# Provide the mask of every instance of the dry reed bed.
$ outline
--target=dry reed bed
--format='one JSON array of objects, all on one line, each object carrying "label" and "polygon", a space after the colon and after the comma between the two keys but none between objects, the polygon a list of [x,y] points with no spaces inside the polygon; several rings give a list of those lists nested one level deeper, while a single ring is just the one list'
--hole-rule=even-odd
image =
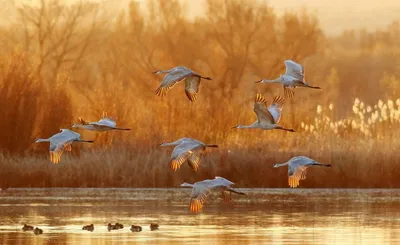
[{"label": "dry reed bed", "polygon": [[[63,187],[175,187],[185,181],[195,181],[219,175],[232,179],[239,187],[287,187],[287,172],[286,168],[278,169],[272,168],[273,164],[283,162],[296,155],[306,155],[325,163],[331,163],[334,167],[330,169],[320,168],[315,168],[309,171],[308,179],[302,182],[302,187],[362,187],[366,188],[389,187],[399,187],[397,180],[399,172],[394,168],[387,167],[397,165],[396,151],[392,150],[393,145],[379,139],[362,138],[362,136],[341,138],[338,134],[325,133],[317,136],[303,132],[291,137],[288,133],[256,132],[255,130],[244,133],[238,132],[231,132],[242,137],[241,144],[229,140],[218,142],[221,148],[208,151],[203,158],[199,171],[195,173],[185,163],[178,172],[174,172],[168,168],[168,161],[172,148],[167,149],[157,146],[158,142],[145,146],[140,144],[136,145],[107,147],[98,146],[92,149],[80,149],[85,147],[76,146],[73,154],[67,153],[63,156],[63,161],[57,165],[52,165],[48,160],[47,153],[36,152],[36,156],[14,157],[2,156],[1,163],[2,175],[0,179],[2,183],[7,183],[12,186],[19,186],[42,187],[46,186]],[[270,142],[277,142],[276,146]],[[255,139],[259,146],[254,144]],[[289,142],[293,147],[288,146]]]}]

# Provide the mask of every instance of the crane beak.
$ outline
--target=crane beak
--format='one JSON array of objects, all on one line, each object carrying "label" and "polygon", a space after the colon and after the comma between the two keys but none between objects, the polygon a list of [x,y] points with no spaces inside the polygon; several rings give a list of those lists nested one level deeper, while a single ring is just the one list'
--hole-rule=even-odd
[{"label": "crane beak", "polygon": [[259,80],[253,83],[261,83],[262,82],[262,78],[261,80]]}]

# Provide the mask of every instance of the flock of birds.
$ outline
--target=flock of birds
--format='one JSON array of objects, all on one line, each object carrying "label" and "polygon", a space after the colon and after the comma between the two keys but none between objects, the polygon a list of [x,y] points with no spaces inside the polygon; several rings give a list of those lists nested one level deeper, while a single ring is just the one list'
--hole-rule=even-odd
[{"label": "flock of birds", "polygon": [[[264,96],[260,94],[256,95],[254,106],[254,111],[257,117],[257,121],[250,125],[238,125],[234,127],[239,129],[244,128],[257,128],[265,130],[271,130],[275,129],[293,132],[295,130],[278,125],[281,117],[281,112],[284,104],[287,98],[293,98],[295,87],[303,87],[315,89],[320,89],[320,87],[310,86],[304,79],[304,70],[303,66],[291,60],[285,60],[286,72],[278,78],[274,80],[261,79],[255,83],[279,83],[283,85],[284,89],[284,98],[278,95],[269,106]],[[182,138],[176,141],[168,143],[163,143],[159,146],[174,146],[169,163],[169,167],[176,172],[185,161],[194,171],[198,170],[201,158],[207,148],[212,147],[218,147],[218,145],[206,144],[197,140],[189,138]],[[202,76],[183,66],[179,66],[169,70],[158,70],[153,74],[166,74],[160,85],[154,92],[160,96],[165,96],[172,87],[179,82],[184,80],[186,97],[192,102],[196,101],[201,79],[212,80],[211,78]],[[208,196],[212,190],[218,190],[222,192],[223,199],[227,201],[231,201],[231,193],[246,195],[231,188],[234,183],[222,177],[217,177],[214,179],[208,179],[191,184],[185,183],[181,184],[182,187],[192,187],[190,206],[190,211],[196,213],[201,211]],[[80,134],[68,129],[61,129],[61,131],[47,139],[37,139],[36,142],[50,142],[50,161],[55,164],[60,162],[63,151],[72,151],[72,142],[84,142],[91,143],[94,141],[88,140],[81,140]],[[330,164],[323,164],[304,156],[298,156],[292,158],[285,163],[273,165],[276,167],[288,166],[288,183],[290,187],[295,187],[299,186],[299,181],[306,179],[307,169],[312,166],[323,166],[330,167]],[[102,118],[96,122],[88,122],[79,117],[80,124],[73,124],[72,128],[80,128],[93,131],[130,130],[129,128],[118,128],[115,121],[103,113]]]},{"label": "flock of birds", "polygon": [[[34,234],[37,235],[43,234],[43,230],[37,227],[35,229],[34,226],[24,224],[22,228],[23,231],[33,231]],[[115,230],[120,230],[124,228],[124,226],[118,222],[114,224],[108,223],[107,228],[108,231]],[[132,225],[130,229],[132,233],[133,232],[140,232],[142,231],[142,227],[140,226]],[[84,230],[92,232],[94,231],[94,225],[92,224],[88,225],[86,225],[82,227],[82,230]],[[154,223],[151,223],[150,226],[149,225],[151,231],[154,231],[159,229],[159,225]]]}]

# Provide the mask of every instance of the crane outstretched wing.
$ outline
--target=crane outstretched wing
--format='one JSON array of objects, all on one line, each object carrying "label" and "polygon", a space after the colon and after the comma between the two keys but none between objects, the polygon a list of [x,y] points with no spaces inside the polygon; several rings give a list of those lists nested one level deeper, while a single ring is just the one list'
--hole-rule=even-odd
[{"label": "crane outstretched wing", "polygon": [[257,94],[255,99],[254,108],[254,112],[256,113],[258,120],[259,123],[263,123],[274,124],[274,119],[270,112],[269,111],[267,106],[266,101],[263,95],[261,94]]},{"label": "crane outstretched wing", "polygon": [[111,117],[108,117],[106,112],[103,112],[101,119],[97,122],[89,123],[93,125],[104,126],[114,128],[116,125],[115,119],[114,121]]},{"label": "crane outstretched wing", "polygon": [[200,147],[195,150],[193,150],[191,155],[187,158],[188,164],[194,171],[197,171],[201,160],[201,158],[205,150],[205,147]]},{"label": "crane outstretched wing", "polygon": [[285,74],[289,75],[301,81],[305,80],[304,79],[304,70],[303,66],[291,60],[286,60],[285,62],[286,70]]},{"label": "crane outstretched wing", "polygon": [[92,123],[92,124],[102,126],[112,127],[112,128],[116,126],[116,122],[113,120],[109,118],[104,118],[102,119],[97,122]]},{"label": "crane outstretched wing", "polygon": [[63,148],[56,148],[55,150],[51,151],[50,152],[50,161],[54,164],[58,164],[61,160],[61,156],[63,152]]},{"label": "crane outstretched wing", "polygon": [[206,180],[195,184],[192,190],[191,196],[190,207],[190,211],[194,213],[197,213],[201,211],[205,202],[206,202],[207,198],[211,192],[211,188],[207,187],[207,182],[210,180]]},{"label": "crane outstretched wing", "polygon": [[273,118],[274,125],[275,123],[276,125],[279,121],[281,117],[281,113],[284,102],[285,104],[285,99],[282,97],[278,95],[277,97],[276,95],[272,103],[268,108],[269,113],[270,113]]},{"label": "crane outstretched wing", "polygon": [[299,186],[299,181],[302,180],[306,179],[306,175],[307,171],[306,172],[307,166],[296,166],[292,168],[289,165],[289,172],[288,183],[290,187],[294,188]]},{"label": "crane outstretched wing", "polygon": [[160,85],[155,91],[156,94],[160,96],[165,96],[170,89],[178,82],[182,80],[187,76],[191,74],[191,71],[188,69],[174,69],[164,77]]},{"label": "crane outstretched wing", "polygon": [[290,158],[290,163],[288,167],[289,182],[289,186],[294,188],[298,186],[299,185],[299,181],[302,180],[306,179],[307,169],[307,168],[315,161],[307,157],[299,156],[300,157],[295,157],[291,159]]},{"label": "crane outstretched wing", "polygon": [[50,161],[54,164],[58,164],[61,160],[61,156],[62,156],[64,149],[65,151],[65,146],[69,145],[71,144],[65,144],[65,145],[62,143],[56,144],[50,143]]},{"label": "crane outstretched wing", "polygon": [[68,143],[70,144],[66,144],[64,147],[64,148],[66,151],[70,151],[71,153],[72,149],[72,143]]},{"label": "crane outstretched wing", "polygon": [[185,80],[185,92],[190,101],[193,102],[197,100],[197,94],[199,91],[199,87],[201,79],[199,76],[189,75],[191,76],[187,76]]},{"label": "crane outstretched wing", "polygon": [[180,168],[180,167],[193,153],[195,151],[200,147],[202,147],[202,145],[197,144],[191,141],[187,141],[189,142],[184,142],[176,146],[173,151],[171,157],[169,164],[170,168],[175,171]]},{"label": "crane outstretched wing", "polygon": [[215,177],[215,179],[209,180],[200,181],[195,183],[192,190],[190,206],[190,211],[196,213],[200,212],[202,210],[203,206],[212,190],[219,189],[222,191],[224,200],[229,202],[231,199],[231,192],[243,195],[245,193],[237,192],[229,187],[234,184],[227,179],[220,177]]},{"label": "crane outstretched wing", "polygon": [[49,148],[50,154],[50,161],[55,164],[59,163],[61,159],[61,156],[64,150],[72,150],[71,145],[73,141],[80,138],[80,134],[77,133],[68,129],[61,129],[61,132],[52,136],[50,139],[50,144]]},{"label": "crane outstretched wing", "polygon": [[80,117],[78,118],[81,123],[81,124],[85,125],[90,124],[88,122],[83,119],[83,118]]}]

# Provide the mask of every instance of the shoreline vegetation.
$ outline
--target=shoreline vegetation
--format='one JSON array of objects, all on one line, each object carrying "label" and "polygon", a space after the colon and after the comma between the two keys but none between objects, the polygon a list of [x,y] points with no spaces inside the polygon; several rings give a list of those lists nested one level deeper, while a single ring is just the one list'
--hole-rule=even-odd
[{"label": "shoreline vegetation", "polygon": [[[287,187],[287,168],[275,169],[271,167],[276,163],[282,163],[297,155],[304,155],[326,164],[333,164],[331,169],[312,169],[299,187],[312,188],[400,188],[400,171],[395,166],[399,165],[400,83],[400,23],[394,22],[385,29],[370,32],[363,30],[348,30],[335,37],[326,37],[319,27],[318,19],[311,13],[275,15],[272,7],[262,3],[235,0],[229,1],[207,1],[206,15],[190,22],[185,15],[185,6],[178,1],[146,1],[148,13],[144,14],[139,5],[132,2],[129,9],[110,18],[102,9],[100,4],[79,3],[65,6],[62,2],[44,0],[37,6],[20,5],[13,24],[0,27],[0,150],[0,187],[175,187],[184,182],[194,182],[219,175],[232,180],[237,188],[266,187]],[[252,123],[256,118],[252,108],[256,93],[262,93],[270,103],[274,96],[283,93],[282,86],[276,85],[253,84],[259,79],[276,77],[284,72],[284,62],[287,58],[304,64],[307,82],[322,87],[321,92],[298,88],[294,97],[285,104],[282,116],[282,126],[296,129],[296,133],[231,129],[234,125]],[[128,133],[114,132],[96,133],[77,130],[83,138],[96,141],[92,146],[73,144],[74,151],[63,153],[61,164],[50,164],[47,144],[33,144],[36,138],[46,138],[64,128],[69,128],[81,117],[89,121],[97,121],[104,110],[122,126],[133,129]],[[182,83],[162,98],[154,94],[161,78],[151,73],[159,69],[168,69],[182,64],[213,79],[202,84],[198,99],[195,103],[190,103],[182,92]],[[183,137],[189,137],[213,144],[218,144],[220,148],[210,150],[203,156],[198,172],[193,172],[185,163],[176,173],[167,168],[171,149],[157,146],[163,142],[176,140]]]}]

